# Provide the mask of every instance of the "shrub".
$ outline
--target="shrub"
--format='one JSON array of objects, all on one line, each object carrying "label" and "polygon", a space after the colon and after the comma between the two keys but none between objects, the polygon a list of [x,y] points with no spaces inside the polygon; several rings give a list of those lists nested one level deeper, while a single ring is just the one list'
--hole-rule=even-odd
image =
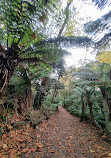
[{"label": "shrub", "polygon": [[67,109],[70,113],[75,115],[76,116],[80,116],[81,114],[81,109],[78,105],[78,107],[73,105],[71,107],[70,105]]}]

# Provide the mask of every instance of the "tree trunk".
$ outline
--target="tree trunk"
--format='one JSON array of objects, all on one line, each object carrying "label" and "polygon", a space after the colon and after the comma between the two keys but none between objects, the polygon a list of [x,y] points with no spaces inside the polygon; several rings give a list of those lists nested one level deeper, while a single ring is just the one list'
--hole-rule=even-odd
[{"label": "tree trunk", "polygon": [[95,125],[95,123],[93,115],[93,105],[89,100],[90,113],[90,121],[92,125]]},{"label": "tree trunk", "polygon": [[44,77],[42,80],[42,85],[44,88],[44,93],[46,93],[48,87],[49,81],[49,77]]},{"label": "tree trunk", "polygon": [[55,96],[56,98],[57,92],[57,88],[55,87],[52,97],[51,102],[52,104],[54,101]]},{"label": "tree trunk", "polygon": [[14,106],[16,114],[17,116],[18,114],[18,106],[19,108],[18,101],[18,97],[17,96],[15,97]]},{"label": "tree trunk", "polygon": [[32,92],[31,88],[27,91],[26,100],[26,104],[27,108],[32,108],[32,107],[34,103],[34,94]]},{"label": "tree trunk", "polygon": [[28,92],[24,92],[22,99],[20,101],[20,106],[18,104],[18,97],[15,98],[15,108],[16,114],[19,107],[20,107],[21,113],[25,113],[27,110],[28,109],[32,109],[33,108],[34,100],[34,95],[30,87],[27,91]]},{"label": "tree trunk", "polygon": [[108,101],[104,98],[102,98],[103,106],[105,118],[105,121],[106,129],[109,134],[110,136],[111,134],[111,121],[109,119],[109,108],[107,102]]},{"label": "tree trunk", "polygon": [[5,50],[0,44],[0,89],[1,97],[2,107],[4,103],[5,94],[8,87],[11,76],[12,76],[15,69],[18,64],[18,55],[17,50],[16,52],[13,45],[10,49],[9,47],[9,50]]},{"label": "tree trunk", "polygon": [[93,104],[90,100],[90,92],[86,92],[87,96],[87,103],[90,109],[90,123],[95,126],[96,126],[96,123],[93,116]]},{"label": "tree trunk", "polygon": [[83,95],[81,98],[82,107],[82,111],[80,121],[84,121],[85,117],[84,115],[85,105]]},{"label": "tree trunk", "polygon": [[111,134],[111,122],[110,117],[109,119],[110,113],[109,108],[107,100],[107,95],[105,89],[106,88],[101,88],[102,96],[103,109],[104,111],[105,121],[106,129],[110,136]]}]

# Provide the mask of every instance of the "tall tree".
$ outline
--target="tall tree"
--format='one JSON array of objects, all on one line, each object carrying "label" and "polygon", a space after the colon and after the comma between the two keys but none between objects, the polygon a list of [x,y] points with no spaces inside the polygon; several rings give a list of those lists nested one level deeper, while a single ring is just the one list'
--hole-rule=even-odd
[{"label": "tall tree", "polygon": [[[49,15],[48,14],[51,6],[52,8],[53,9],[52,5],[56,0],[52,2],[52,1],[46,3],[46,1],[38,1],[34,0],[30,1],[18,0],[17,1],[13,0],[7,0],[5,1],[1,1],[0,4],[0,10],[1,14],[0,19],[1,26],[0,29],[2,33],[0,39],[1,44],[0,45],[0,72],[0,92],[2,92],[7,86],[16,66],[18,65],[19,61],[23,61],[28,58],[26,54],[26,58],[18,58],[26,51],[25,48],[29,47],[38,40],[42,37],[39,35],[40,29],[46,21]],[[36,61],[40,61],[40,59],[36,57]]]}]

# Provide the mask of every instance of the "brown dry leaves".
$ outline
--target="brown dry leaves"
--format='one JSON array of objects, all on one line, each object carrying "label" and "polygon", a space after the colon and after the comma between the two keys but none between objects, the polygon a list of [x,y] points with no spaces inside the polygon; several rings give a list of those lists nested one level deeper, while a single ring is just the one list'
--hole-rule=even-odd
[{"label": "brown dry leaves", "polygon": [[[3,158],[20,158],[22,155],[24,158],[26,157],[30,157],[31,153],[37,152],[41,151],[41,148],[43,148],[43,144],[39,141],[38,141],[37,137],[40,137],[40,135],[36,135],[38,134],[34,132],[34,130],[29,124],[25,125],[18,126],[18,129],[14,129],[14,128],[11,124],[5,125],[6,124],[1,124],[2,128],[6,128],[10,131],[8,132],[4,132],[4,133],[1,138],[0,143],[0,157]],[[11,122],[15,122],[16,119],[16,125],[18,121],[18,125],[20,121],[23,121],[22,118],[15,116],[11,121]],[[33,137],[37,138],[34,141]]]},{"label": "brown dry leaves", "polygon": [[[99,158],[110,158],[111,156],[111,147],[108,146],[100,140],[95,130],[84,123],[81,123],[78,118],[74,117],[67,112],[61,107],[60,106],[59,111],[59,112],[52,116],[51,117],[48,121],[43,121],[43,123],[35,129],[31,128],[29,124],[25,124],[18,126],[18,129],[14,129],[10,122],[7,126],[9,132],[9,133],[5,132],[2,136],[0,143],[0,158],[32,158],[30,157],[39,158],[45,157],[66,158],[87,158],[89,157],[94,158],[92,157]],[[18,117],[15,116],[11,121],[16,121],[16,123],[22,121],[23,121],[23,116],[22,118]],[[6,126],[5,124],[2,124],[2,128]],[[106,137],[105,135],[102,137]]]}]

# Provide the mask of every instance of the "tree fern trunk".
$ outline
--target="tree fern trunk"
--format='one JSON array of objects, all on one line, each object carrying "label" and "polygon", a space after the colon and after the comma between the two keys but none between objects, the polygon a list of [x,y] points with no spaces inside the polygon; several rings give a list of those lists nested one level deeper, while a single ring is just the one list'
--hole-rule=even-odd
[{"label": "tree fern trunk", "polygon": [[107,100],[107,96],[105,88],[101,88],[102,96],[103,109],[104,111],[105,121],[106,129],[109,134],[110,136],[111,134],[111,121],[109,117],[109,115],[110,113],[108,104]]},{"label": "tree fern trunk", "polygon": [[33,108],[34,100],[34,96],[32,91],[30,87],[27,91],[28,92],[24,92],[24,94],[20,102],[21,107],[19,108],[21,108],[21,112],[24,113],[28,110],[26,109],[32,109]]},{"label": "tree fern trunk", "polygon": [[93,105],[89,100],[90,113],[90,121],[92,125],[95,125],[95,123],[93,115]]},{"label": "tree fern trunk", "polygon": [[93,115],[93,104],[90,99],[90,91],[86,93],[87,95],[87,102],[90,109],[90,123],[95,126],[96,126],[96,125]]},{"label": "tree fern trunk", "polygon": [[83,96],[81,97],[82,109],[81,117],[80,121],[84,121],[85,117],[84,115],[85,105]]},{"label": "tree fern trunk", "polygon": [[109,118],[109,108],[107,102],[108,101],[104,98],[102,98],[103,106],[105,118],[105,121],[106,129],[109,134],[110,136],[111,134],[111,122]]},{"label": "tree fern trunk", "polygon": [[48,87],[49,81],[49,77],[45,77],[43,78],[42,79],[42,85],[44,88],[44,94],[46,92]]},{"label": "tree fern trunk", "polygon": [[2,105],[3,107],[4,101],[4,100],[6,92],[7,89],[10,81],[10,79],[12,76],[15,69],[18,64],[18,55],[17,50],[16,52],[13,46],[8,50],[5,50],[0,44],[0,90]]}]

